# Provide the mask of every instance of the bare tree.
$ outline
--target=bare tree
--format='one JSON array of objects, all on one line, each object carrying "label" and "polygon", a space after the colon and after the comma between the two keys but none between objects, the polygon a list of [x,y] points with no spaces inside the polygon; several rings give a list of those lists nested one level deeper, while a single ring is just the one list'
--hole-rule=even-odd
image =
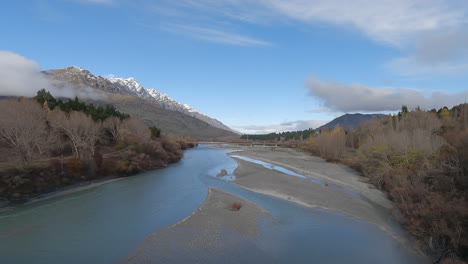
[{"label": "bare tree", "polygon": [[110,136],[112,141],[115,142],[120,138],[120,132],[122,123],[121,119],[117,117],[112,116],[108,118],[103,122],[103,127]]},{"label": "bare tree", "polygon": [[86,159],[90,159],[94,154],[95,146],[100,134],[100,131],[102,127],[102,123],[93,121],[91,117],[81,112],[72,111],[68,114],[59,110],[54,110],[49,117],[51,124],[56,130],[61,132],[67,136],[72,145],[74,154],[79,157],[83,157]]},{"label": "bare tree", "polygon": [[132,118],[123,120],[120,132],[120,137],[128,144],[132,143],[136,143],[143,144],[148,142],[151,138],[151,133],[148,126],[140,119]]},{"label": "bare tree", "polygon": [[325,158],[330,158],[337,159],[342,157],[344,153],[346,146],[346,136],[345,132],[341,127],[337,126],[333,130],[323,129],[319,135],[316,140],[316,144],[319,150],[321,156]]},{"label": "bare tree", "polygon": [[47,112],[37,102],[27,99],[9,99],[5,100],[0,100],[0,139],[4,144],[8,146],[20,157],[23,162],[27,162],[37,156],[44,154],[49,142],[49,134],[46,119]]}]

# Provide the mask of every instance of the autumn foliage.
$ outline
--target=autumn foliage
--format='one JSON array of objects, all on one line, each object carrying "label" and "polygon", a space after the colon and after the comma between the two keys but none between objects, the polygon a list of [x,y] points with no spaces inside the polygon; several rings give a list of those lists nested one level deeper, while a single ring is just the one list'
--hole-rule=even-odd
[{"label": "autumn foliage", "polygon": [[[182,139],[172,139],[161,135],[156,127],[149,128],[142,120],[117,112],[113,107],[96,107],[81,102],[77,99],[66,102],[57,101],[48,93],[42,90],[38,93],[40,101],[23,98],[6,99],[0,100],[0,199],[13,200],[24,200],[33,195],[54,190],[62,186],[95,179],[105,176],[121,176],[130,175],[143,171],[164,167],[181,159],[183,152],[189,145]],[[49,103],[59,106],[51,110]]]},{"label": "autumn foliage", "polygon": [[384,120],[370,120],[363,124],[355,131],[344,131],[338,127],[332,130],[323,130],[302,144],[303,149],[329,160],[339,161],[352,166],[368,178],[370,183],[387,192],[390,199],[394,201],[398,218],[411,234],[419,240],[422,248],[435,259],[443,260],[447,263],[462,263],[455,260],[459,258],[467,261],[468,255],[468,104],[462,104],[451,109],[445,108],[438,110],[424,111],[417,109],[410,111],[405,110]]}]

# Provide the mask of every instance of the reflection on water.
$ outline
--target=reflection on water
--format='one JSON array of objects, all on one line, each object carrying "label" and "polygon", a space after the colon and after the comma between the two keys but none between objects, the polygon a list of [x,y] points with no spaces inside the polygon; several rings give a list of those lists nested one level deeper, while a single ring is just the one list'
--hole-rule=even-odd
[{"label": "reflection on water", "polygon": [[[208,187],[212,186],[254,202],[270,212],[272,217],[262,219],[260,223],[262,235],[254,240],[243,238],[244,242],[234,249],[226,250],[225,254],[245,249],[243,257],[233,253],[229,258],[234,263],[242,260],[259,261],[272,260],[276,262],[357,263],[418,263],[419,259],[402,247],[385,233],[365,222],[331,211],[316,209],[311,210],[283,200],[249,191],[216,177],[221,169],[226,169],[230,176],[237,166],[236,162],[226,154],[228,150],[219,150],[201,146],[197,149],[185,151],[185,156],[180,162],[165,169],[144,173],[90,189],[25,206],[0,214],[0,263],[115,263],[126,259],[141,242],[151,233],[173,224],[187,217],[201,205],[207,194]],[[215,256],[207,256],[206,260],[216,260]]]}]

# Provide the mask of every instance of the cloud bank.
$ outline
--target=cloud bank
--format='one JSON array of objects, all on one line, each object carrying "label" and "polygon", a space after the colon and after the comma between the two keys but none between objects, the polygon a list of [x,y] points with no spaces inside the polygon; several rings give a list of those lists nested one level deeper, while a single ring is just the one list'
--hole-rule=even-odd
[{"label": "cloud bank", "polygon": [[323,125],[327,123],[330,120],[298,120],[296,121],[284,122],[280,124],[264,125],[256,125],[234,126],[230,126],[234,129],[242,133],[251,134],[265,134],[277,132],[306,130],[310,128],[314,129]]},{"label": "cloud bank", "polygon": [[76,96],[83,98],[103,98],[102,94],[96,92],[90,88],[76,88],[67,83],[50,79],[40,72],[40,68],[37,62],[28,59],[24,57],[9,51],[0,51],[0,96],[17,96],[32,97],[36,95],[37,91],[43,88],[51,92],[54,97],[63,97],[72,98]]},{"label": "cloud bank", "polygon": [[389,111],[395,111],[400,109],[403,104],[413,109],[418,106],[425,109],[439,108],[445,106],[450,107],[468,101],[468,91],[464,91],[457,93],[432,92],[430,95],[426,95],[419,91],[412,89],[384,88],[373,88],[365,86],[361,84],[345,84],[334,82],[327,82],[321,81],[313,77],[309,77],[305,84],[308,94],[322,102],[323,106],[338,112],[357,112],[362,111],[366,112]]}]

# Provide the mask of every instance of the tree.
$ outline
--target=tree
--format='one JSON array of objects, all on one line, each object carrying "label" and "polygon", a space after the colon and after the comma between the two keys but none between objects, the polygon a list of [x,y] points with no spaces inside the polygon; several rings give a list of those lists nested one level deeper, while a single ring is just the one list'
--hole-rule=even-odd
[{"label": "tree", "polygon": [[151,138],[154,139],[159,138],[161,133],[161,130],[158,128],[154,126],[150,126],[152,127],[149,127],[151,132]]},{"label": "tree", "polygon": [[128,118],[123,121],[120,132],[120,136],[123,141],[128,144],[134,144],[132,143],[142,144],[147,143],[151,138],[151,134],[150,130],[146,124],[142,120],[134,118]]},{"label": "tree", "polygon": [[444,106],[443,108],[439,109],[439,111],[437,112],[440,118],[445,118],[449,116],[450,115],[450,111],[449,111],[448,107]]},{"label": "tree", "polygon": [[50,141],[50,137],[46,121],[46,112],[38,103],[28,99],[9,99],[5,100],[0,100],[0,140],[6,145],[12,148],[13,152],[18,155],[23,162],[28,162],[36,156],[42,155],[45,151]]},{"label": "tree", "polygon": [[408,107],[405,105],[403,105],[401,111],[403,114],[407,114],[408,112]]},{"label": "tree", "polygon": [[336,126],[332,131],[327,128],[323,128],[315,141],[316,146],[317,146],[321,156],[327,158],[337,159],[342,157],[344,153],[346,145],[346,135],[344,130],[340,126]]},{"label": "tree", "polygon": [[102,126],[101,122],[95,122],[87,115],[81,112],[73,111],[68,114],[58,110],[51,113],[50,118],[51,125],[58,131],[66,135],[72,144],[74,155],[88,159],[94,156],[95,145],[99,137]]},{"label": "tree", "polygon": [[56,99],[47,91],[44,89],[42,89],[38,91],[36,95],[33,99],[40,103],[42,106],[44,103],[48,103],[47,104],[52,111],[58,103]]},{"label": "tree", "polygon": [[103,121],[103,126],[105,133],[109,136],[110,136],[112,142],[117,142],[120,137],[120,130],[122,129],[121,126],[122,122],[120,118],[113,116],[112,116]]}]

